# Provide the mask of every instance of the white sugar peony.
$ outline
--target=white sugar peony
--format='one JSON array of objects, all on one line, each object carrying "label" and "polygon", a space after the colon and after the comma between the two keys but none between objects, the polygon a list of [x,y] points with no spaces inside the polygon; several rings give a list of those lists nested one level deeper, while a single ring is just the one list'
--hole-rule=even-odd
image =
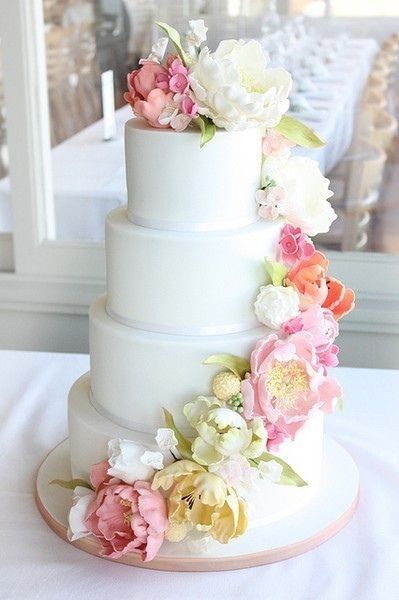
[{"label": "white sugar peony", "polygon": [[271,329],[279,329],[284,322],[298,315],[300,302],[298,293],[293,287],[275,286],[270,284],[266,286],[262,286],[255,302],[255,314],[259,321]]},{"label": "white sugar peony", "polygon": [[189,80],[199,106],[199,113],[211,118],[216,125],[229,131],[245,129],[254,126],[275,127],[289,107],[288,97],[292,84],[291,75],[282,68],[268,69],[265,56],[259,43],[254,40],[248,41],[224,40],[213,54],[206,46],[200,52],[198,58],[190,70]]},{"label": "white sugar peony", "polygon": [[311,236],[327,232],[337,216],[328,200],[333,194],[329,187],[329,180],[322,175],[317,162],[306,157],[292,156],[284,161],[267,159],[264,163],[262,171],[262,179],[272,178],[280,189],[284,190],[284,215],[287,222],[301,229],[303,233]]},{"label": "white sugar peony", "polygon": [[142,445],[129,440],[114,439],[109,441],[108,446],[109,458],[108,460],[110,467],[107,472],[111,476],[119,478],[126,483],[133,484],[136,480],[147,481],[151,479],[154,474],[154,470],[152,466],[143,462],[142,457],[147,449]]}]

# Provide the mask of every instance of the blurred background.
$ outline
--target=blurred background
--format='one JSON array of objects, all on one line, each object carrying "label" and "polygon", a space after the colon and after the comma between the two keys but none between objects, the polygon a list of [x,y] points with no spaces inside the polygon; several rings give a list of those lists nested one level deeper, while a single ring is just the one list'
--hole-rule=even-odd
[{"label": "blurred background", "polygon": [[[283,66],[293,74],[294,84],[289,113],[311,126],[328,143],[317,151],[294,149],[318,160],[335,193],[332,202],[338,216],[330,232],[315,239],[317,246],[327,248],[336,273],[359,291],[359,310],[348,320],[341,344],[344,363],[371,366],[397,366],[399,362],[399,291],[398,287],[399,243],[399,145],[397,128],[399,113],[399,1],[393,0],[43,0],[34,14],[19,0],[20,33],[32,36],[36,58],[24,54],[12,56],[12,40],[7,43],[7,27],[13,28],[11,7],[2,9],[4,40],[0,39],[0,347],[79,351],[87,351],[87,307],[92,297],[104,288],[103,263],[92,255],[103,246],[105,214],[126,201],[123,138],[123,126],[132,111],[123,101],[127,73],[138,65],[160,33],[154,21],[165,21],[184,33],[189,19],[203,18],[208,28],[208,45],[214,49],[220,40],[228,38],[254,38],[259,40],[272,66]],[[42,201],[39,191],[30,195],[26,210],[30,223],[23,222],[20,180],[25,173],[18,163],[18,140],[11,141],[11,123],[25,123],[34,136],[35,126],[15,87],[12,68],[18,62],[22,74],[28,69],[39,83],[30,82],[33,90],[46,86],[41,105],[48,116],[41,125],[47,136],[42,145],[48,144],[47,175],[50,180],[45,211],[38,207]],[[34,254],[41,243],[54,252],[38,270]],[[35,67],[41,50],[45,60],[44,71]],[[33,143],[28,142],[29,160],[35,161]],[[62,249],[63,254],[57,266],[54,256]],[[13,159],[15,188],[13,192]]]}]

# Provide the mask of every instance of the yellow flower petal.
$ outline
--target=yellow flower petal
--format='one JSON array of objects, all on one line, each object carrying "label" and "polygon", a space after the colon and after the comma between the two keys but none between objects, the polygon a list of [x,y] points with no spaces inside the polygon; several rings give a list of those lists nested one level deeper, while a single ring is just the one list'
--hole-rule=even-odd
[{"label": "yellow flower petal", "polygon": [[216,451],[213,445],[209,444],[200,437],[197,437],[192,444],[193,459],[202,465],[210,465],[219,463],[224,459],[223,455]]},{"label": "yellow flower petal", "polygon": [[173,463],[155,474],[152,484],[152,489],[157,489],[161,488],[165,490],[170,489],[175,482],[180,480],[183,477],[194,472],[205,471],[203,467],[189,460],[181,460]]}]

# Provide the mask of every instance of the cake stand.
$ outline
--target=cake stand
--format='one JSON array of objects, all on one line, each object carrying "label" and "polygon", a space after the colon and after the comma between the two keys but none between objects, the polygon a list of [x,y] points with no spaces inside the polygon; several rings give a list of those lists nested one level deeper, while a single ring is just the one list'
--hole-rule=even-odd
[{"label": "cake stand", "polygon": [[[165,542],[156,558],[150,562],[143,562],[139,554],[129,553],[114,562],[151,569],[170,571],[218,571],[244,568],[267,564],[287,559],[313,549],[339,532],[350,520],[356,509],[359,493],[359,473],[351,456],[333,439],[326,437],[324,445],[323,476],[320,488],[308,503],[296,512],[267,525],[251,528],[242,536],[225,545],[220,544],[212,540],[204,552],[197,549],[188,550],[186,544],[174,544]],[[100,545],[94,537],[82,538],[72,543],[67,540],[67,517],[72,499],[72,491],[53,485],[48,485],[50,481],[57,478],[71,479],[69,447],[69,441],[65,440],[50,452],[39,468],[36,484],[36,502],[42,516],[51,529],[60,537],[77,548],[99,557]]]}]

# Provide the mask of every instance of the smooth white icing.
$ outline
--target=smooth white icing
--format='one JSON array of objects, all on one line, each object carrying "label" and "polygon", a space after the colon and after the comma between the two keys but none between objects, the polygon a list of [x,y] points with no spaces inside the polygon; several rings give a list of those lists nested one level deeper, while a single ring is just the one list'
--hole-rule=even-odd
[{"label": "smooth white icing", "polygon": [[122,207],[114,210],[108,215],[106,229],[107,281],[107,309],[110,315],[123,322],[146,330],[189,335],[227,333],[247,330],[259,325],[254,313],[254,303],[260,286],[270,282],[264,267],[264,256],[276,261],[281,223],[260,221],[250,226],[232,231],[224,231],[193,233],[152,230],[134,225],[127,219],[126,209]]},{"label": "smooth white icing", "polygon": [[243,332],[228,335],[206,336],[190,336],[159,334],[129,327],[114,320],[106,313],[106,297],[101,297],[90,307],[90,334],[91,380],[92,390],[96,405],[115,421],[148,432],[156,429],[162,419],[162,406],[179,416],[184,404],[201,394],[209,394],[212,378],[221,368],[216,366],[206,366],[201,363],[209,356],[216,353],[228,353],[247,357],[258,339],[270,332],[263,326]]},{"label": "smooth white icing", "polygon": [[197,229],[201,224],[218,229],[241,227],[258,219],[256,211],[255,192],[260,186],[261,160],[261,130],[256,128],[235,132],[218,131],[211,143],[200,149],[199,129],[191,128],[179,134],[171,129],[153,129],[139,119],[132,119],[126,123],[125,132],[126,169],[128,192],[128,214],[131,221],[154,228],[177,230]]},{"label": "smooth white icing", "polygon": [[[317,490],[319,484],[322,458],[323,428],[323,415],[318,410],[306,423],[298,433],[294,441],[286,441],[276,454],[291,464],[309,485],[305,487],[283,486],[260,480],[248,496],[249,516],[249,526],[254,527],[275,521],[300,509],[312,496]],[[148,449],[157,450],[153,436],[121,427],[101,415],[94,409],[89,400],[90,379],[88,373],[76,381],[70,392],[68,414],[72,473],[73,477],[88,478],[90,466],[107,457],[107,444],[110,439],[117,438],[134,440],[145,445]]]}]

